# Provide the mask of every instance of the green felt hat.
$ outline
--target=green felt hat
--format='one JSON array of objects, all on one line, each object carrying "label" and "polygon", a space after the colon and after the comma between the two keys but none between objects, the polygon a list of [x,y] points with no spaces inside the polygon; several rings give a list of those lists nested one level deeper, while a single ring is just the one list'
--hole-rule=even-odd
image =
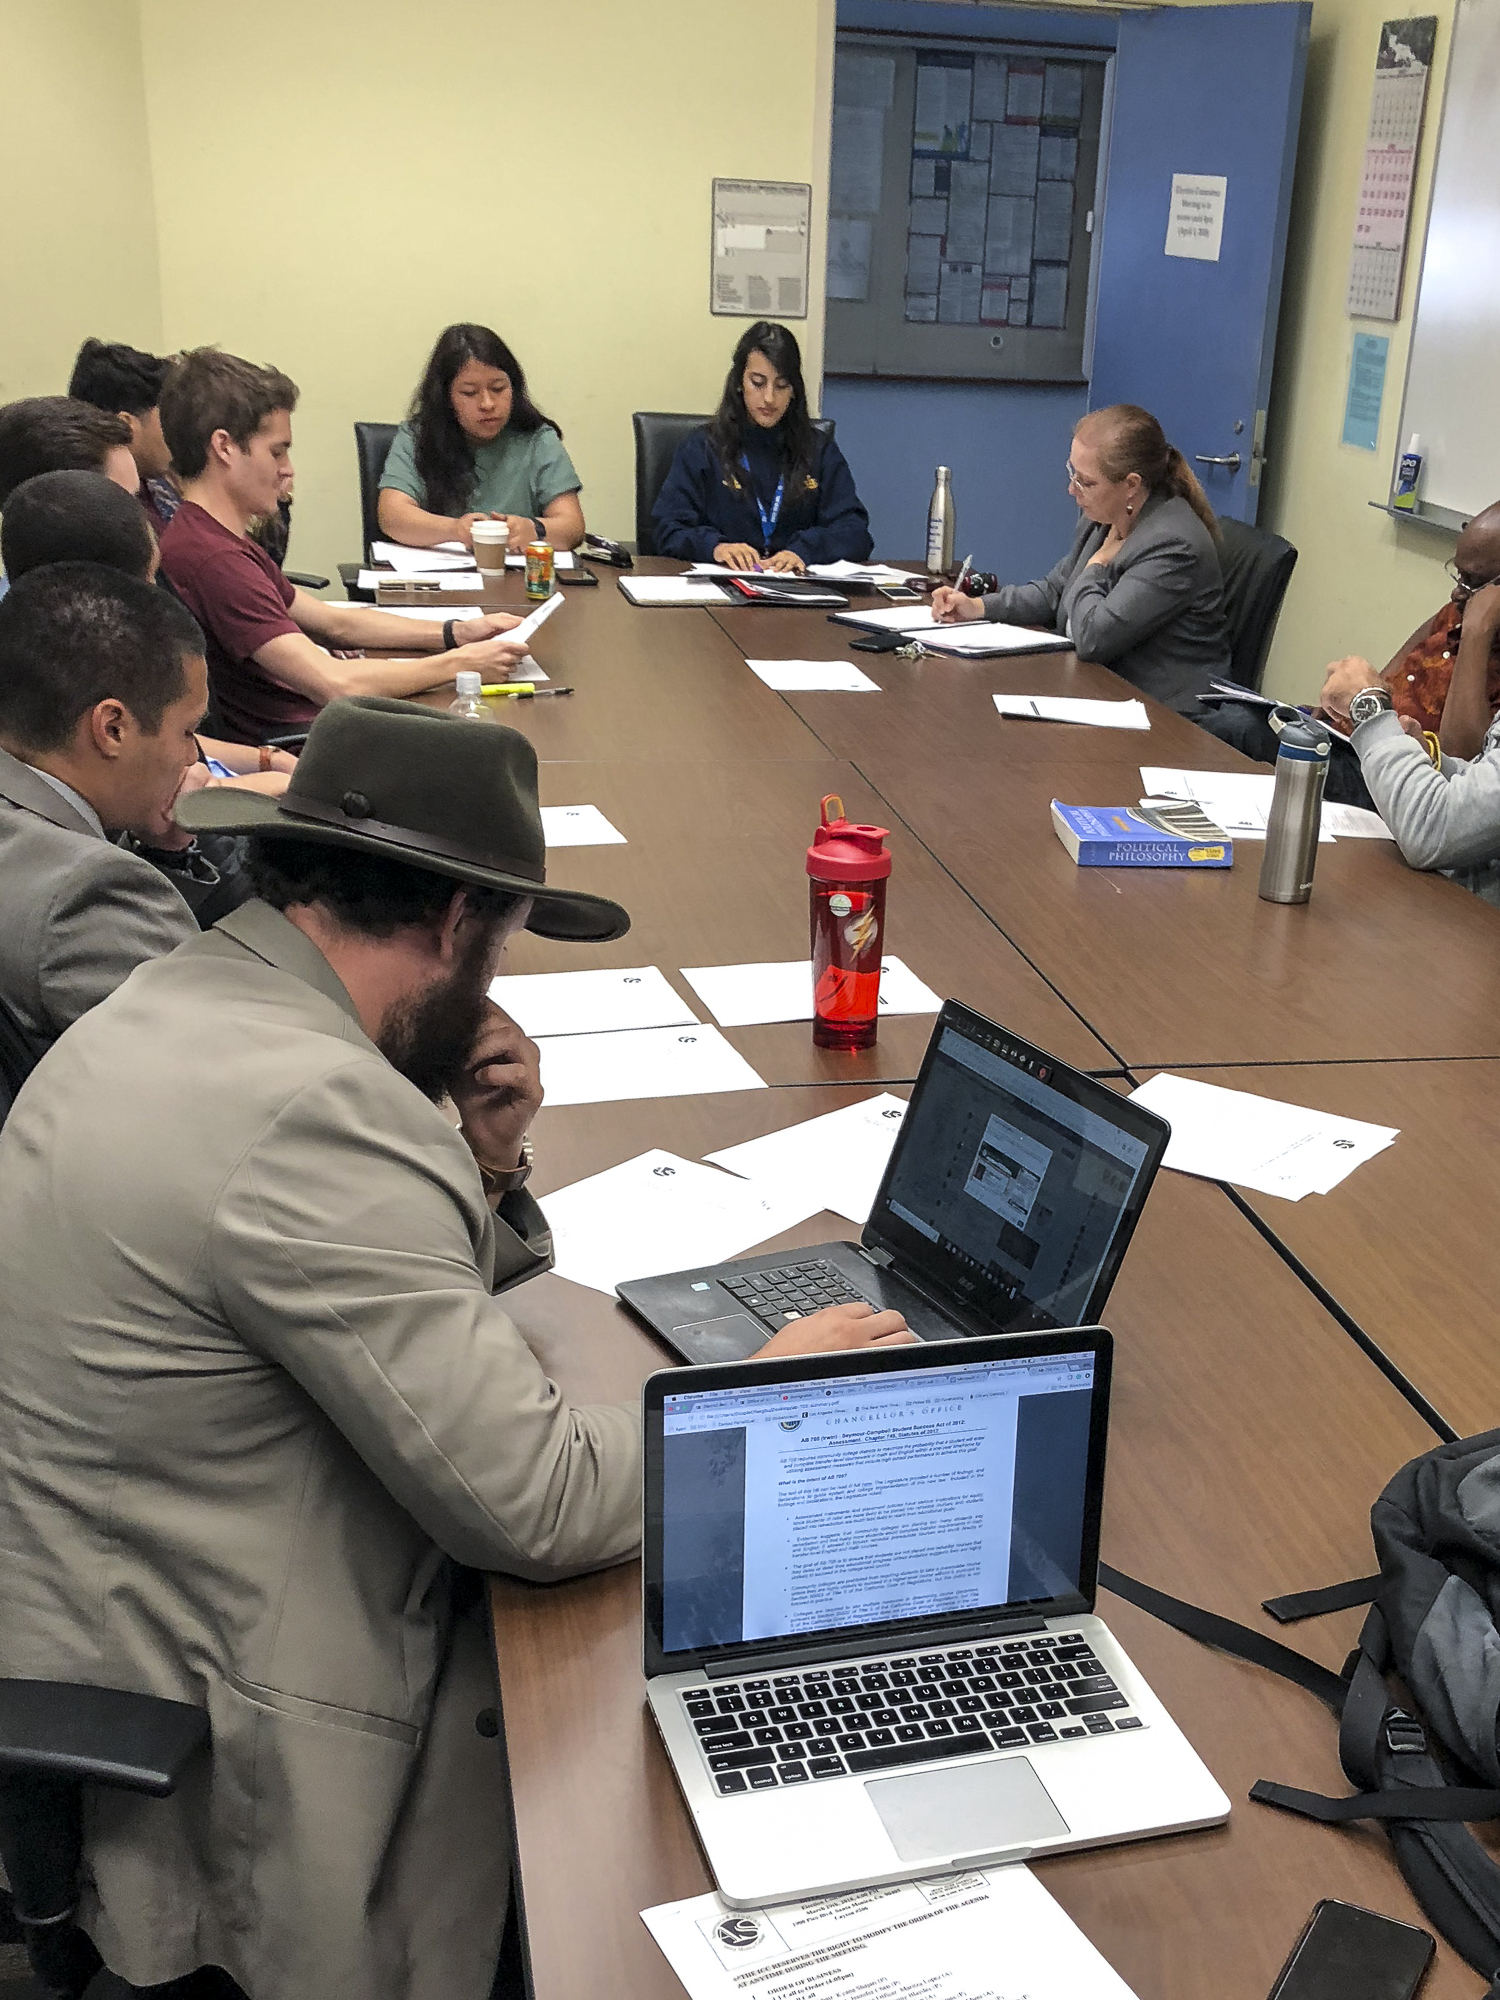
[{"label": "green felt hat", "polygon": [[538,801],[537,758],[529,739],[509,727],[476,721],[393,699],[359,697],[333,701],[314,720],[285,794],[275,798],[237,787],[201,789],[181,797],[174,812],[179,825],[190,831],[301,839],[374,853],[446,876],[534,898],[528,930],[561,941],[606,941],[625,935],[631,920],[621,906],[603,897],[545,886],[545,843]]}]

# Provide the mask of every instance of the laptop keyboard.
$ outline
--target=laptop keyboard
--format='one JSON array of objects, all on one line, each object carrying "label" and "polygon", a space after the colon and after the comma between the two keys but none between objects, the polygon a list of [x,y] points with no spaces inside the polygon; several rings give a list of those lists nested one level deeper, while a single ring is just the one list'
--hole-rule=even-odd
[{"label": "laptop keyboard", "polygon": [[1062,1632],[939,1653],[873,1659],[684,1689],[680,1700],[718,1792],[726,1796],[1003,1750],[1100,1737],[1145,1726],[1081,1634]]},{"label": "laptop keyboard", "polygon": [[827,1307],[866,1299],[849,1278],[829,1261],[820,1259],[753,1273],[741,1278],[720,1278],[720,1283],[743,1307],[770,1328],[778,1329],[789,1321]]}]

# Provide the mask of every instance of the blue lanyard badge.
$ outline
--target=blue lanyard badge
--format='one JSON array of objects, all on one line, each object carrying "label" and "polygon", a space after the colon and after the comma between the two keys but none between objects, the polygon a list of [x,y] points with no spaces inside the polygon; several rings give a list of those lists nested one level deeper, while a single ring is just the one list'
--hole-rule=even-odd
[{"label": "blue lanyard badge", "polygon": [[[774,498],[768,511],[751,483],[751,488],[761,523],[763,552],[768,553],[783,502],[785,483],[785,474],[779,478]],[[750,475],[748,455],[741,459],[746,473]]]}]

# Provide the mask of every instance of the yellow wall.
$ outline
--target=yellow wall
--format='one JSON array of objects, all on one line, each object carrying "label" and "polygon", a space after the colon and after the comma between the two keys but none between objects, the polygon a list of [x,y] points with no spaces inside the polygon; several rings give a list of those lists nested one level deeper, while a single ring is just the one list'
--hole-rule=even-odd
[{"label": "yellow wall", "polygon": [[795,324],[813,382],[819,375],[834,0],[577,0],[560,14],[517,0],[438,10],[406,0],[257,0],[251,11],[194,0],[140,0],[161,259],[163,333],[170,346],[212,341],[283,368],[300,384],[294,564],[325,571],[358,554],[359,521],[352,421],[402,416],[436,332],[453,319],[489,322],[514,346],[538,404],[559,422],[583,480],[586,518],[607,535],[634,538],[631,409],[710,409],[744,321],[709,315],[710,183],[715,175],[813,182],[813,317]]},{"label": "yellow wall", "polygon": [[[1399,323],[1349,319],[1343,307],[1380,23],[1394,13],[1387,0],[1316,0],[1274,385],[1267,485],[1260,520],[1292,540],[1300,552],[1266,675],[1267,692],[1302,701],[1316,694],[1326,662],[1349,652],[1362,653],[1381,668],[1413,629],[1436,609],[1451,588],[1441,567],[1453,551],[1453,538],[1373,512],[1367,502],[1385,498],[1398,438],[1402,389],[1446,70],[1454,0],[1423,0],[1422,12],[1437,13],[1440,22]],[[1392,336],[1378,448],[1374,455],[1340,443],[1354,331]]]},{"label": "yellow wall", "polygon": [[90,334],[156,349],[161,337],[160,293],[135,0],[0,0],[0,70],[6,82],[0,140],[0,401],[65,390],[73,355]]}]

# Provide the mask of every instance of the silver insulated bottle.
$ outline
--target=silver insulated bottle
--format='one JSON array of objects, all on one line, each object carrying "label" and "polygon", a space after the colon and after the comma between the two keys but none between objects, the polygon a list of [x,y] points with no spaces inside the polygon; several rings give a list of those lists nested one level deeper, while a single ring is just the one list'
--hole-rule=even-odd
[{"label": "silver insulated bottle", "polygon": [[1275,781],[1258,892],[1261,899],[1282,904],[1306,903],[1310,898],[1318,844],[1322,799],[1331,748],[1331,735],[1325,726],[1295,709],[1279,708],[1268,717],[1280,740],[1275,769]]}]

